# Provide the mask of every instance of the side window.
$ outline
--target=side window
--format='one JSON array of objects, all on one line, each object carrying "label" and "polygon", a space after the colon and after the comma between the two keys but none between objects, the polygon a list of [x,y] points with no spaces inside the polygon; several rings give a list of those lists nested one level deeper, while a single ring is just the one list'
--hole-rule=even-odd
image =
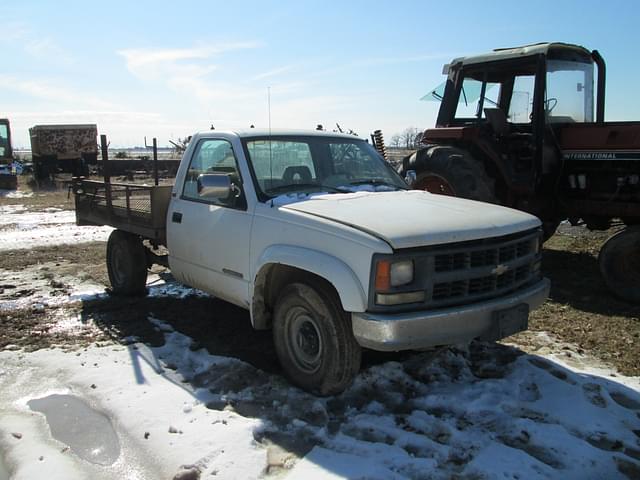
[{"label": "side window", "polygon": [[478,106],[482,87],[482,82],[469,78],[464,78],[456,110],[455,117],[459,119],[470,118],[476,118]]},{"label": "side window", "polygon": [[508,116],[510,122],[515,123],[531,123],[531,117],[534,94],[535,80],[534,75],[515,76],[513,89]]},{"label": "side window", "polygon": [[483,104],[482,107],[481,117],[485,118],[484,108],[494,108],[498,107],[500,96],[501,84],[497,83],[487,82],[486,85]]},{"label": "side window", "polygon": [[[461,90],[456,110],[455,118],[460,119],[469,119],[477,117],[480,105],[483,82],[469,78],[465,78]],[[482,104],[481,118],[484,118],[484,108],[494,108],[498,106],[500,91],[500,83],[487,82],[483,99]]]},{"label": "side window", "polygon": [[[200,141],[194,154],[191,159],[185,180],[182,196],[182,198],[191,200],[204,201],[198,194],[197,187],[197,179],[200,174],[225,174],[230,176],[233,183],[240,184],[240,177],[235,156],[231,145],[227,140],[211,139]],[[230,206],[230,202],[219,201],[212,199],[206,199],[207,202],[221,205]]]},{"label": "side window", "polygon": [[6,125],[4,125],[0,124],[0,156],[4,156],[9,145],[8,138],[8,130]]}]

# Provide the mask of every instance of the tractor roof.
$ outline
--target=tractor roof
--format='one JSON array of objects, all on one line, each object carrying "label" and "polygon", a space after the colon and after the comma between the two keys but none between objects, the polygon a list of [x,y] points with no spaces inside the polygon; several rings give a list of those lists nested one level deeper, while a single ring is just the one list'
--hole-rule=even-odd
[{"label": "tractor roof", "polygon": [[449,64],[458,66],[476,64],[541,55],[548,55],[551,53],[572,54],[576,54],[580,57],[591,58],[591,52],[583,47],[571,44],[555,42],[548,42],[509,48],[499,48],[487,53],[472,56],[456,58]]}]

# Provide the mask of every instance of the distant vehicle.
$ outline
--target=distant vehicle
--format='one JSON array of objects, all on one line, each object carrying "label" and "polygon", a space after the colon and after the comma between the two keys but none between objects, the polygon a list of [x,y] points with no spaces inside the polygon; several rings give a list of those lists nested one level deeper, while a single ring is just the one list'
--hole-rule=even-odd
[{"label": "distant vehicle", "polygon": [[[77,225],[111,225],[116,228],[107,243],[107,266],[113,294],[146,295],[147,268],[154,263],[170,266],[174,278],[249,310],[254,329],[272,329],[276,352],[290,381],[307,390],[327,396],[345,390],[360,367],[361,348],[386,351],[426,348],[480,339],[496,340],[527,328],[529,312],[545,301],[550,282],[542,276],[540,265],[542,232],[540,220],[529,214],[500,206],[409,190],[405,182],[365,140],[349,135],[312,131],[269,132],[252,129],[241,132],[208,131],[194,136],[185,151],[173,186],[149,186],[74,179]],[[161,256],[151,246],[166,246],[169,254]],[[415,211],[426,213],[416,220]]]},{"label": "distant vehicle", "polygon": [[14,190],[17,188],[17,178],[15,169],[12,169],[12,165],[14,161],[11,143],[11,133],[9,121],[8,119],[0,119],[0,188]]},{"label": "distant vehicle", "polygon": [[29,129],[31,145],[34,175],[37,181],[50,178],[59,173],[70,173],[76,176],[87,175],[89,171],[89,166],[96,166],[98,150],[97,139],[97,126],[93,124],[75,125],[37,125]]},{"label": "distant vehicle", "polygon": [[[605,62],[600,54],[577,45],[561,43],[541,43],[514,48],[500,49],[480,55],[457,58],[445,65],[446,83],[428,94],[428,98],[441,101],[436,127],[426,130],[422,136],[423,148],[403,161],[401,172],[411,178],[413,188],[509,206],[535,214],[542,220],[546,237],[551,236],[561,221],[567,219],[573,224],[584,223],[589,229],[606,230],[617,220],[627,227],[612,237],[601,249],[599,263],[604,280],[614,294],[629,301],[640,303],[640,122],[605,122]],[[416,218],[420,218],[421,212],[415,211]]]}]

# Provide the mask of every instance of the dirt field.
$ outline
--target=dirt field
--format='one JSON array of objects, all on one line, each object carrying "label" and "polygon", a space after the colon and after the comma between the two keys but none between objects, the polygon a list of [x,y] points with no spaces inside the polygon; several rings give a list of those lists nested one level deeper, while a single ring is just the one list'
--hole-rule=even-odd
[{"label": "dirt field", "polygon": [[[149,328],[145,318],[152,314],[197,340],[211,352],[241,358],[268,371],[278,371],[269,332],[255,332],[250,328],[248,313],[224,302],[206,297],[122,299],[105,296],[96,300],[63,307],[50,306],[34,315],[33,306],[0,310],[0,349],[13,345],[35,349],[61,343],[75,344],[112,338],[120,340],[135,335],[152,343],[157,332]],[[591,232],[579,227],[561,226],[557,234],[545,245],[543,270],[553,283],[549,300],[531,316],[530,331],[508,339],[525,350],[534,352],[541,348],[536,332],[548,332],[593,354],[628,375],[640,375],[640,307],[617,300],[606,289],[598,271],[597,254],[602,243],[612,232]],[[52,294],[63,295],[69,289],[65,279],[73,278],[107,287],[108,282],[105,264],[105,245],[102,241],[70,246],[54,246],[4,252],[0,257],[0,269],[13,272],[28,271],[35,281],[48,281]],[[28,198],[1,198],[2,205],[20,204],[32,210],[44,210],[49,207],[73,209],[66,191],[39,192]],[[88,329],[80,335],[62,331],[47,336],[62,313],[57,310],[73,308],[84,319],[92,319],[100,328]],[[0,300],[15,300],[29,295],[29,288],[20,288],[4,280],[0,282]],[[374,359],[381,356],[372,354]]]}]

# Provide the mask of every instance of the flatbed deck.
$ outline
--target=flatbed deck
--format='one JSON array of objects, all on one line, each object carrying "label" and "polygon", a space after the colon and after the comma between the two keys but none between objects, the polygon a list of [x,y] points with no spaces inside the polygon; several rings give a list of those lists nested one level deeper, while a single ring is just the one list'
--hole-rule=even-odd
[{"label": "flatbed deck", "polygon": [[172,185],[144,185],[125,183],[116,183],[74,178],[71,186],[75,197],[76,225],[108,225],[118,229],[139,235],[150,240],[157,245],[166,245],[166,216],[171,195]]}]

